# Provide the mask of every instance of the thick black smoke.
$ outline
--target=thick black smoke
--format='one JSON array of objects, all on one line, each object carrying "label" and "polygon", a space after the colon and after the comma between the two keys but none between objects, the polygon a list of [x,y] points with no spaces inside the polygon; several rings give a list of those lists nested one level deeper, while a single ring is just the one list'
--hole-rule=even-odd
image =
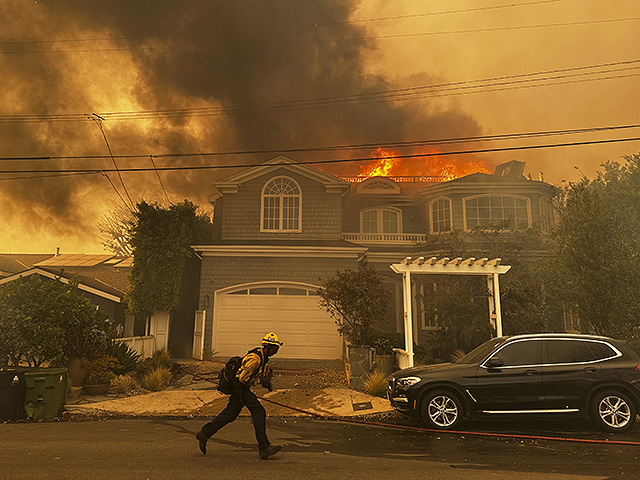
[{"label": "thick black smoke", "polygon": [[[364,25],[348,23],[359,2],[335,0],[175,1],[171,0],[65,1],[47,1],[34,4],[0,0],[0,14],[10,25],[3,38],[43,43],[3,44],[0,70],[6,86],[0,96],[0,107],[8,114],[45,114],[187,109],[216,106],[226,107],[227,114],[199,116],[195,110],[181,116],[158,116],[150,120],[106,120],[103,125],[115,154],[130,154],[299,148],[343,144],[384,142],[476,134],[480,129],[470,117],[458,111],[432,111],[426,102],[393,104],[382,100],[360,104],[305,107],[298,104],[266,108],[266,104],[324,99],[396,88],[382,77],[366,73],[378,46]],[[75,228],[79,233],[93,227],[108,206],[121,202],[103,176],[96,176],[0,182],[0,195],[23,215],[37,216],[53,230]],[[89,121],[0,124],[0,156],[107,154],[106,146],[96,125]],[[214,179],[230,175],[230,170],[163,173],[164,184],[173,199],[189,198],[204,205]],[[133,199],[159,200],[163,198],[155,173],[124,175],[124,181]],[[276,155],[248,155],[240,156],[156,160],[157,166],[221,163],[258,163]],[[3,163],[6,168],[112,167],[110,159]],[[120,160],[120,167],[151,165],[144,160]],[[289,154],[296,160],[317,159],[318,153]],[[340,166],[342,173],[358,173],[358,165]],[[114,174],[111,181],[123,192]],[[71,226],[67,219],[78,219]]]}]

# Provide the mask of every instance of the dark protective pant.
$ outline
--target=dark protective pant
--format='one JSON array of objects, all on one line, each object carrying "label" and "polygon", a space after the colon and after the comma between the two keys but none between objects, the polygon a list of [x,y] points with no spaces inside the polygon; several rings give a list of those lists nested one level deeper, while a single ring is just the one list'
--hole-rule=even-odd
[{"label": "dark protective pant", "polygon": [[266,433],[266,412],[256,396],[248,387],[243,385],[238,381],[234,379],[233,386],[233,392],[230,396],[227,406],[214,418],[202,427],[201,431],[207,439],[213,435],[223,427],[236,419],[244,406],[248,408],[251,414],[252,420],[259,449],[265,449],[270,445]]}]

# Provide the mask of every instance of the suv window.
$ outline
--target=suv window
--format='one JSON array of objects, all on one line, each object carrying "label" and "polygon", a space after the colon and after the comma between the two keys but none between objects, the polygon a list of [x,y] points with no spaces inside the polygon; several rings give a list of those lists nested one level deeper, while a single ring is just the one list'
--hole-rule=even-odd
[{"label": "suv window", "polygon": [[594,360],[593,354],[585,341],[570,339],[549,339],[545,341],[546,353],[545,359],[543,363],[548,364],[559,364],[580,363],[589,362]]},{"label": "suv window", "polygon": [[595,360],[600,360],[613,357],[617,355],[615,351],[611,347],[611,346],[605,343],[599,342],[588,342],[591,351]]},{"label": "suv window", "polygon": [[509,344],[502,348],[494,355],[502,359],[505,367],[510,366],[516,366],[535,365],[540,364],[540,341],[534,340],[526,340],[524,341],[517,341]]}]

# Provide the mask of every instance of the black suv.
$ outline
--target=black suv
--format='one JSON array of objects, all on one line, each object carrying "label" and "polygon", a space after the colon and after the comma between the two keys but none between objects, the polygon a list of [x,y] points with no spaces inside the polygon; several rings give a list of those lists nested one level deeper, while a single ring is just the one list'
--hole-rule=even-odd
[{"label": "black suv", "polygon": [[530,334],[491,339],[454,363],[420,366],[400,370],[389,376],[388,398],[395,409],[410,415],[421,416],[428,425],[440,429],[454,429],[463,417],[475,415],[578,414],[590,417],[599,427],[611,432],[621,432],[633,427],[640,404],[640,357],[623,341],[597,336],[562,334]]}]

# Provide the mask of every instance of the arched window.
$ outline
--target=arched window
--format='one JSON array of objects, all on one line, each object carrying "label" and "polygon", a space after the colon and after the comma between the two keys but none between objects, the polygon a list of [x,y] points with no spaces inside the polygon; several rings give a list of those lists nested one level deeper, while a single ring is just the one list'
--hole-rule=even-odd
[{"label": "arched window", "polygon": [[397,209],[385,208],[379,208],[375,209],[370,209],[361,212],[361,233],[402,233],[402,224],[401,211]]},{"label": "arched window", "polygon": [[434,234],[452,232],[452,224],[451,203],[450,199],[444,197],[433,200],[430,204],[430,219],[431,233]]},{"label": "arched window", "polygon": [[485,195],[483,196],[477,196],[464,199],[465,211],[465,230],[469,231],[475,228],[486,228],[497,227],[507,230],[525,230],[531,227],[531,218],[529,204],[529,199],[522,197],[503,195]]},{"label": "arched window", "polygon": [[286,177],[277,177],[266,183],[262,192],[261,221],[261,231],[286,232],[297,232],[301,231],[301,190],[299,186],[293,179]]}]

